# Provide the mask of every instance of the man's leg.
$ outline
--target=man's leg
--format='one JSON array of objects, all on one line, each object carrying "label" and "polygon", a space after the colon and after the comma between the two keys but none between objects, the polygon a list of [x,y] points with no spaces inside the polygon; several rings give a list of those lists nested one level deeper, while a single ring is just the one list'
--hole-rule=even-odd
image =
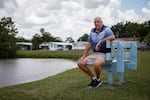
[{"label": "man's leg", "polygon": [[101,86],[102,82],[103,83],[100,78],[101,70],[101,66],[104,62],[104,60],[102,59],[96,59],[94,62],[94,67],[96,75],[96,79],[93,85],[91,86],[93,87],[97,87]]},{"label": "man's leg", "polygon": [[87,60],[78,60],[78,62],[77,63],[79,68],[91,78],[91,81],[88,85],[88,86],[93,87],[93,86],[96,82],[96,77],[94,75],[87,66]]},{"label": "man's leg", "polygon": [[92,79],[94,76],[94,75],[87,66],[87,60],[78,60],[78,62],[77,63],[79,68],[84,72]]},{"label": "man's leg", "polygon": [[101,69],[102,64],[104,64],[104,60],[102,59],[96,59],[94,62],[94,67],[96,75],[96,78],[99,79],[100,79]]}]

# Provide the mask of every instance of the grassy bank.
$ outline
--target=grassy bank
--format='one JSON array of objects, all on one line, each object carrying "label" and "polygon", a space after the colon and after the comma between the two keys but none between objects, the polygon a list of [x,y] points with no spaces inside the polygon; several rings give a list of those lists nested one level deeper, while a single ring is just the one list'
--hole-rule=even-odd
[{"label": "grassy bank", "polygon": [[[126,81],[123,85],[119,85],[115,84],[111,86],[105,85],[104,87],[94,88],[95,89],[87,88],[86,86],[89,82],[89,78],[78,69],[77,68],[72,70],[67,71],[63,73],[50,77],[44,79],[39,81],[13,86],[10,87],[0,88],[0,100],[71,100],[121,100],[150,100],[150,72],[150,66],[149,68],[150,62],[150,52],[146,51],[142,51],[138,52],[138,69],[135,71],[126,71],[124,76]],[[103,71],[102,74],[102,80],[106,81],[107,79],[107,72]],[[117,78],[115,73],[115,79]]]},{"label": "grassy bank", "polygon": [[76,50],[62,51],[47,51],[49,50],[43,51],[45,50],[38,51],[34,50],[30,51],[26,51],[20,50],[18,51],[17,52],[17,57],[20,58],[59,58],[74,59],[78,59],[82,54],[83,50]]}]

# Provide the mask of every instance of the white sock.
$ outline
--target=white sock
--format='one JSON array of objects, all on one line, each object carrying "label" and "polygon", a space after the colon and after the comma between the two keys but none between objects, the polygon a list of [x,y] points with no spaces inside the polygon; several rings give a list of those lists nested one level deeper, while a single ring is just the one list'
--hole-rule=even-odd
[{"label": "white sock", "polygon": [[93,80],[97,79],[95,78],[97,77],[92,77]]},{"label": "white sock", "polygon": [[98,81],[100,81],[100,77],[99,79],[95,79]]}]

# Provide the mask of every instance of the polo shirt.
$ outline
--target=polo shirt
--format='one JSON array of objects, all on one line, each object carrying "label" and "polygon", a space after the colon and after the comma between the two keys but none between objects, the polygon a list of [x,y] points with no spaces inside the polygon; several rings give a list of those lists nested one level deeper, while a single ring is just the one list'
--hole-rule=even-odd
[{"label": "polo shirt", "polygon": [[94,50],[96,49],[96,44],[101,40],[113,34],[114,34],[112,30],[107,26],[103,25],[101,31],[98,33],[96,33],[96,28],[91,29],[91,31],[88,37],[87,42],[93,43],[92,44],[92,50],[95,52],[100,52],[105,53],[110,52],[110,49],[106,48],[106,42],[105,42],[100,45],[100,49],[98,51]]}]

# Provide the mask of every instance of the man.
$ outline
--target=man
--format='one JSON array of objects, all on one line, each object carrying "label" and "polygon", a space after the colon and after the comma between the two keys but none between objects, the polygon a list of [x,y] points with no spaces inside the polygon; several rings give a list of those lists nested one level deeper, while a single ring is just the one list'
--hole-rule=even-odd
[{"label": "man", "polygon": [[[115,38],[114,34],[110,28],[104,25],[103,26],[103,22],[101,18],[100,17],[96,17],[95,16],[94,21],[95,28],[92,29],[88,37],[87,43],[82,56],[77,62],[79,68],[91,78],[91,83],[87,86],[94,87],[99,87],[102,83],[101,78],[100,80],[101,69],[101,65],[105,63],[105,54],[106,52],[110,52],[109,49],[106,48],[106,40],[114,40]],[[87,66],[87,62],[92,60],[96,76],[93,74]],[[88,53],[91,48],[93,51],[93,53],[91,55],[87,56]]]}]

